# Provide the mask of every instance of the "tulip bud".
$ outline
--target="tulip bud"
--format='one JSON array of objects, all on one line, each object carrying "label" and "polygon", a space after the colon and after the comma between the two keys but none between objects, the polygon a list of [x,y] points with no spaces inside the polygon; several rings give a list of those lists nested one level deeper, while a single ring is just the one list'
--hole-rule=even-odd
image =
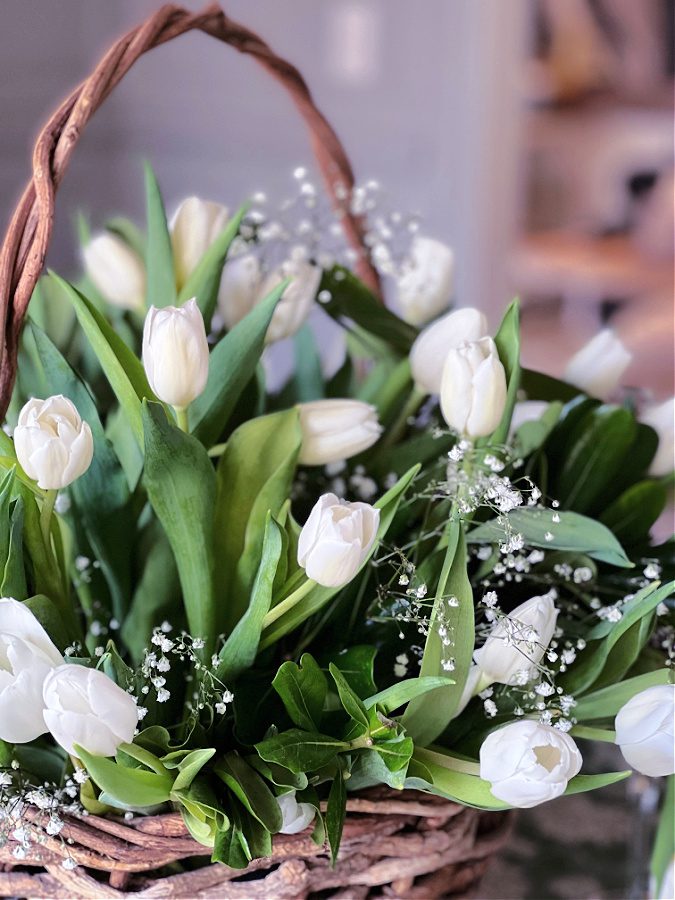
[{"label": "tulip bud", "polygon": [[535,675],[537,666],[543,657],[555,631],[558,612],[550,595],[535,596],[518,606],[507,616],[501,617],[496,623],[482,648],[474,652],[474,660],[484,676],[482,683],[494,683],[510,684],[521,681],[521,673],[526,673],[528,681]]},{"label": "tulip bud", "polygon": [[309,578],[326,587],[339,587],[348,583],[357,573],[368,556],[377,536],[381,511],[366,503],[358,502],[351,503],[340,499],[334,494],[329,493],[321,496],[313,508],[299,536],[298,549],[298,562]]},{"label": "tulip bud", "polygon": [[523,719],[508,724],[490,733],[480,747],[480,777],[491,783],[491,792],[497,798],[514,807],[530,808],[561,796],[564,792],[570,779],[580,772],[582,757],[573,739],[567,734],[551,726],[540,724],[532,720]]},{"label": "tulip bud", "polygon": [[448,425],[456,431],[470,438],[489,436],[498,426],[503,414],[506,402],[507,390],[505,370],[500,360],[495,343],[491,338],[487,337],[478,341],[461,343],[457,348],[450,349],[446,357],[441,382],[440,399],[441,411]]},{"label": "tulip bud", "polygon": [[265,338],[267,344],[276,342],[295,334],[305,322],[312,308],[321,279],[321,270],[296,253],[264,278],[259,261],[251,253],[236,257],[225,266],[218,299],[219,309],[228,330],[232,328],[279,284],[287,278],[292,279],[276,307]]},{"label": "tulip bud", "polygon": [[611,329],[604,329],[596,335],[569,360],[564,376],[567,381],[591,395],[605,400],[617,389],[623,374],[632,360],[632,354],[628,352],[620,340]]},{"label": "tulip bud", "polygon": [[115,234],[105,232],[97,235],[81,250],[86,273],[102,296],[113,305],[125,309],[143,309],[146,285],[145,278],[145,267],[143,261],[131,247]]},{"label": "tulip bud", "polygon": [[62,395],[56,395],[44,400],[33,398],[26,403],[20,412],[14,434],[15,448],[18,460],[27,475],[38,483],[39,487],[45,490],[61,489],[69,485],[87,471],[93,458],[93,439],[90,426],[82,420],[74,404]]},{"label": "tulip bud", "polygon": [[312,805],[304,802],[298,803],[296,799],[296,791],[291,791],[276,798],[278,804],[282,815],[282,826],[279,833],[284,834],[296,834],[305,830],[313,821],[315,817],[315,810]]},{"label": "tulip bud", "polygon": [[178,409],[185,409],[204,389],[208,378],[209,352],[203,317],[194,298],[179,307],[150,308],[144,324],[142,358],[149,384],[158,398]]},{"label": "tulip bud", "polygon": [[665,776],[675,774],[675,736],[674,732],[675,710],[675,684],[663,684],[650,687],[633,696],[618,712],[615,721],[616,742],[628,764],[641,773],[650,776]]},{"label": "tulip bud", "polygon": [[324,465],[344,460],[358,454],[373,445],[378,439],[382,430],[374,407],[361,401],[349,399],[325,399],[298,404],[302,437],[302,443],[299,456],[299,463],[306,465]]},{"label": "tulip bud", "polygon": [[180,290],[199,263],[204,254],[226,226],[228,219],[228,209],[220,203],[205,201],[193,196],[185,199],[181,202],[172,219],[170,229],[177,288]]},{"label": "tulip bud", "polygon": [[134,699],[101,671],[71,664],[64,664],[52,670],[48,675],[43,685],[44,720],[53,737],[70,755],[77,756],[75,745],[96,756],[113,756],[121,743],[132,742],[138,721],[138,711]]},{"label": "tulip bud", "polygon": [[403,319],[416,326],[422,325],[434,318],[449,306],[452,294],[454,275],[454,254],[451,248],[437,240],[417,235],[412,242],[409,256],[405,261],[397,281],[398,306]]},{"label": "tulip bud", "polygon": [[410,354],[410,363],[412,375],[418,390],[423,393],[440,394],[443,369],[449,350],[457,347],[464,341],[478,341],[487,334],[487,320],[479,310],[468,307],[456,310],[442,317],[425,328],[418,336],[413,344]]},{"label": "tulip bud", "polygon": [[47,731],[43,716],[44,705],[42,695],[43,683],[50,671],[63,663],[63,658],[41,625],[27,606],[12,598],[0,598],[0,739],[12,743],[28,743]]},{"label": "tulip bud", "polygon": [[660,404],[645,410],[641,417],[641,421],[650,426],[656,431],[659,439],[657,451],[649,469],[649,474],[658,477],[671,473],[675,468],[675,396]]}]

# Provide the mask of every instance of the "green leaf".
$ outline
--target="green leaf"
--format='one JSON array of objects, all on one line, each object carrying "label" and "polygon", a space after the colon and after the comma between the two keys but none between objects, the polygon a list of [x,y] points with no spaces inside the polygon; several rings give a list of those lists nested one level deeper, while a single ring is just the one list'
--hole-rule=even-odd
[{"label": "green leaf", "polygon": [[369,725],[369,716],[363,703],[356,693],[352,689],[344,676],[334,664],[330,662],[329,667],[330,673],[336,685],[341,704],[343,708],[352,719],[368,729]]},{"label": "green leaf", "polygon": [[664,668],[628,679],[619,683],[589,693],[577,700],[577,704],[574,708],[574,717],[579,721],[613,718],[619,711],[633,696],[650,687],[670,682],[670,671]]},{"label": "green leaf", "polygon": [[303,654],[298,665],[291,661],[287,661],[280,666],[272,683],[277,693],[280,697],[292,722],[307,731],[316,731],[320,724],[327,691],[327,683],[323,672],[311,655]]},{"label": "green leaf", "polygon": [[66,627],[60,610],[50,598],[42,594],[37,594],[25,600],[25,604],[47,632],[56,646],[62,651],[70,644],[69,633]]},{"label": "green leaf", "polygon": [[388,770],[392,772],[405,772],[415,747],[412,738],[399,735],[393,739],[382,741],[376,741],[374,748],[380,756]]},{"label": "green leaf", "polygon": [[558,401],[566,403],[574,399],[583,393],[579,388],[549,375],[525,368],[522,370],[521,387],[526,394],[528,399],[545,401],[549,402]]},{"label": "green leaf", "polygon": [[331,864],[335,865],[341,841],[346,812],[347,793],[342,769],[339,766],[332,782],[328,798],[325,819],[326,832],[331,854]]},{"label": "green leaf", "polygon": [[348,270],[339,265],[323,274],[320,291],[327,290],[332,297],[323,307],[331,316],[342,322],[349,321],[355,322],[371,334],[382,340],[402,355],[407,356],[417,335],[416,329],[399,318],[385,307],[359,279]]},{"label": "green leaf", "polygon": [[[633,565],[627,557],[621,546],[609,529],[600,523],[574,512],[525,507],[513,510],[507,515],[513,532],[522,534],[525,544],[552,550],[561,550],[584,553],[593,558],[620,567],[629,567]],[[473,528],[467,535],[467,541],[472,544],[497,543],[504,541],[505,529],[496,519]],[[546,539],[547,533],[553,536],[551,540]],[[553,522],[553,516],[559,517],[559,521]]]},{"label": "green leaf", "polygon": [[243,836],[239,827],[233,822],[228,822],[227,827],[220,827],[216,833],[212,858],[212,862],[220,862],[234,869],[245,869],[250,861],[249,855],[245,852],[242,840]]},{"label": "green leaf", "polygon": [[110,759],[93,755],[76,745],[77,754],[100,789],[124,806],[143,807],[156,805],[168,801],[173,782],[171,776],[165,776],[143,769],[123,767]]},{"label": "green leaf", "polygon": [[115,617],[122,622],[129,606],[131,587],[130,563],[134,538],[134,524],[131,514],[128,483],[115,454],[103,430],[96,404],[89,391],[47,336],[32,322],[29,330],[39,356],[44,394],[61,393],[73,402],[82,418],[90,427],[95,447],[90,468],[71,485],[70,492],[76,508],[79,522],[98,561],[109,589]]},{"label": "green leaf", "polygon": [[75,309],[79,322],[99,360],[102,369],[128,419],[133,432],[140,446],[142,442],[141,402],[143,398],[156,399],[148,383],[141,362],[115,332],[100,312],[81,294],[71,285],[53,273],[49,274],[68,296]]},{"label": "green leaf", "polygon": [[630,544],[644,539],[665,508],[668,494],[665,485],[655,480],[646,480],[634,484],[621,494],[600,516],[600,521],[610,529],[618,539]]},{"label": "green leaf", "polygon": [[559,421],[562,410],[562,402],[555,401],[550,403],[539,419],[524,422],[517,430],[515,434],[515,447],[518,457],[524,457],[528,456],[543,445]]},{"label": "green leaf", "polygon": [[284,767],[277,764],[267,762],[256,756],[252,755],[247,758],[247,762],[255,769],[269,782],[279,787],[300,791],[305,790],[308,786],[308,781],[307,776],[303,773],[293,773]]},{"label": "green leaf", "polygon": [[244,389],[253,377],[264,349],[264,340],[275,308],[289,281],[283,281],[262,301],[258,304],[226,335],[216,345],[210,355],[208,380],[204,391],[191,405],[189,412],[192,433],[208,447],[215,443],[223,431],[232,412]]},{"label": "green leaf", "polygon": [[506,441],[509,433],[511,420],[520,384],[520,339],[519,300],[514,300],[508,307],[498,331],[494,338],[501,362],[505,370],[507,385],[507,396],[505,408],[499,425],[493,434],[488,440],[492,444],[500,444]]},{"label": "green leaf", "polygon": [[352,689],[361,698],[367,697],[377,690],[374,680],[374,661],[378,650],[370,645],[355,645],[333,653],[322,659],[325,668],[329,662],[334,662]]},{"label": "green leaf", "polygon": [[256,749],[263,760],[281,765],[295,773],[308,773],[322,768],[334,760],[338,753],[348,749],[349,744],[316,732],[308,732],[297,729],[291,729],[256,744]]},{"label": "green leaf", "polygon": [[422,676],[398,682],[366,699],[364,703],[367,710],[377,705],[382,707],[386,713],[390,713],[414,699],[438,688],[445,688],[455,683],[453,679],[441,676]]},{"label": "green leaf", "polygon": [[311,328],[306,322],[293,337],[295,366],[293,379],[294,383],[296,402],[308,402],[324,398],[324,383],[321,364],[321,360],[315,338]]},{"label": "green leaf", "polygon": [[[395,790],[402,790],[405,786],[407,774],[406,766],[392,771],[387,765],[383,757],[377,749],[361,750],[354,762],[349,781],[350,791],[356,791],[385,784]],[[410,741],[411,751],[412,753],[412,741]]]},{"label": "green leaf", "polygon": [[249,812],[270,832],[276,833],[282,828],[282,817],[280,809],[274,795],[259,774],[250,766],[235,752],[231,752],[221,759],[215,767],[214,771],[227,785],[234,793]]},{"label": "green leaf", "polygon": [[650,871],[656,889],[655,896],[666,897],[666,886],[664,882],[669,869],[674,864],[675,850],[675,776],[671,775],[668,779],[663,797],[658,824],[653,846],[650,864]]},{"label": "green leaf", "polygon": [[[446,727],[453,717],[458,706],[471,663],[474,646],[474,604],[471,586],[467,572],[466,546],[460,523],[455,522],[448,536],[448,545],[432,613],[432,620],[426,642],[420,672],[421,677],[439,677],[443,671],[442,662],[446,654],[435,623],[442,613],[448,631],[454,638],[453,655],[455,663],[454,674],[455,682],[424,694],[411,701],[403,717],[402,722],[407,732],[414,738],[416,745],[425,745],[432,742]],[[450,606],[446,601],[450,595],[458,600],[458,606]]]},{"label": "green leaf", "polygon": [[565,456],[560,470],[556,472],[549,490],[561,503],[563,508],[572,509],[582,513],[596,511],[596,500],[612,482],[625,465],[628,451],[634,440],[637,426],[633,413],[622,407],[603,405],[584,416],[574,430],[565,449]]},{"label": "green leaf", "polygon": [[147,281],[146,300],[148,306],[163,307],[176,304],[176,288],[172,247],[163,198],[155,175],[150,164],[146,162],[144,166],[145,176],[146,209],[147,225],[146,274]]},{"label": "green leaf", "polygon": [[563,680],[565,690],[577,695],[589,689],[600,675],[612,650],[624,634],[644,616],[651,615],[658,605],[673,593],[674,582],[659,588],[658,583],[650,585],[638,592],[633,598],[623,605],[621,619],[617,622],[601,621],[586,634],[587,646],[580,653],[575,663]]},{"label": "green leaf", "polygon": [[453,762],[443,754],[416,747],[412,760],[420,762],[431,777],[431,788],[430,792],[469,806],[485,809],[499,810],[508,809],[509,805],[498,799],[492,794],[489,782],[483,780],[478,776],[459,771],[452,768]]},{"label": "green leaf", "polygon": [[18,600],[25,600],[27,595],[27,589],[24,564],[23,547],[23,537],[24,503],[22,498],[18,497],[14,504],[9,522],[9,530],[6,559],[2,573],[2,578],[0,586],[0,592],[3,597],[11,597]]},{"label": "green leaf", "polygon": [[151,504],[166,533],[172,548],[179,574],[190,633],[207,641],[204,654],[207,658],[212,651],[218,629],[213,588],[213,539],[214,505],[216,488],[213,467],[202,445],[190,435],[184,433],[170,423],[160,405],[144,402],[143,419],[145,439],[145,460],[144,481]]},{"label": "green leaf", "polygon": [[[261,644],[261,649],[273,644],[286,634],[292,631],[327,604],[340,589],[317,586],[304,597],[302,603],[297,605],[282,615],[265,630]],[[403,495],[420,469],[418,464],[412,468],[388,491],[375,503],[375,507],[380,509],[381,513],[377,539],[374,543],[369,555],[362,563],[361,570],[365,566],[389,528]]]},{"label": "green leaf", "polygon": [[[190,751],[179,751],[166,756],[161,760],[167,769],[178,768],[178,773],[175,779],[172,792],[187,790],[192,784],[194,780],[203,768],[215,754],[215,748],[209,748]],[[179,753],[182,758],[177,759]]]},{"label": "green leaf", "polygon": [[235,678],[243,671],[252,666],[258,651],[264,618],[271,605],[276,570],[282,549],[281,530],[275,521],[268,515],[263,541],[262,556],[253,586],[248,607],[220,651],[217,675],[223,683]]},{"label": "green leaf", "polygon": [[276,518],[289,495],[301,439],[297,409],[249,420],[236,430],[228,442],[217,469],[216,546],[215,553],[219,563],[216,573],[221,612],[220,629],[231,630],[245,612],[247,601],[260,561],[262,542],[268,511]]},{"label": "green leaf", "polygon": [[180,305],[195,296],[208,330],[215,310],[222,273],[229,249],[238,232],[243,217],[248,209],[245,204],[228,222],[225,228],[211,244],[202,257],[199,262],[182,287],[178,298]]},{"label": "green leaf", "polygon": [[626,779],[632,774],[631,770],[625,771],[592,775],[578,775],[571,779],[564,792],[564,796],[595,790]]}]

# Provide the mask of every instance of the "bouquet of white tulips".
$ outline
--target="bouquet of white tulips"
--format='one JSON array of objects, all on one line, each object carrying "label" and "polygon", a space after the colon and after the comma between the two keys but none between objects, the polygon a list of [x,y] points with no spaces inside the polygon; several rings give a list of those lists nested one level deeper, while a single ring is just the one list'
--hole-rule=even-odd
[{"label": "bouquet of white tulips", "polygon": [[[658,409],[638,409],[618,384],[628,358],[610,333],[571,362],[570,384],[520,367],[519,305],[512,303],[494,335],[478,309],[449,310],[453,255],[442,245],[419,237],[394,283],[401,318],[388,309],[346,268],[292,248],[273,266],[259,219],[191,198],[168,223],[157,181],[147,172],[147,234],[119,219],[94,238],[83,230],[85,275],[75,285],[51,273],[39,283],[23,335],[17,387],[0,447],[0,832],[7,839],[36,795],[56,797],[44,827],[57,834],[65,813],[180,810],[190,833],[224,863],[238,868],[270,853],[273,835],[305,830],[338,854],[348,793],[376,785],[424,791],[487,810],[530,806],[625,779],[633,768],[649,776],[673,775],[674,541],[655,546],[649,537],[672,483],[672,401]],[[626,758],[626,771],[583,774],[586,741],[616,742]],[[311,319],[315,313],[330,321],[342,347],[340,364],[327,374]],[[273,392],[268,386],[269,354],[282,339],[295,360],[290,378]]]}]

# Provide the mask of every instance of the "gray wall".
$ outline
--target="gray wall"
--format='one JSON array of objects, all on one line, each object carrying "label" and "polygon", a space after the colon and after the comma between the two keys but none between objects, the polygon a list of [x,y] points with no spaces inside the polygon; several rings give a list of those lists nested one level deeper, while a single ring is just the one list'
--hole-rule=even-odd
[{"label": "gray wall", "polygon": [[[375,177],[386,187],[391,207],[423,213],[425,230],[455,245],[458,256],[458,291],[463,302],[482,306],[496,316],[508,298],[503,262],[515,215],[516,177],[517,67],[523,47],[524,0],[395,0],[229,0],[226,11],[254,29],[303,71],[321,107],[345,142],[360,180]],[[112,211],[142,217],[141,159],[150,158],[158,173],[169,205],[191,192],[235,205],[257,188],[280,200],[292,189],[291,169],[311,159],[305,132],[288,98],[253,62],[201,34],[189,34],[141,59],[94,119],[81,142],[58,198],[56,231],[50,263],[63,270],[73,263],[73,240],[69,220],[79,207],[99,218]],[[3,0],[0,39],[0,220],[4,223],[27,174],[32,136],[57,101],[85,74],[114,37],[160,5],[152,0],[58,0]]]}]

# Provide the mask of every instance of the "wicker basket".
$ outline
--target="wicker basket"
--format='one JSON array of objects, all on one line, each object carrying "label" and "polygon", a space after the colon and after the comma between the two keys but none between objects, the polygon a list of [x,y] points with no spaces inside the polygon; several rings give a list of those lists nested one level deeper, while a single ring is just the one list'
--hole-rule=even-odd
[{"label": "wicker basket", "polygon": [[[508,835],[510,816],[504,813],[485,813],[413,791],[394,792],[384,788],[364,792],[350,799],[338,863],[332,868],[326,852],[305,835],[275,837],[272,858],[254,861],[244,872],[208,862],[209,851],[191,838],[178,814],[126,819],[90,816],[70,820],[58,837],[45,836],[20,862],[13,855],[13,841],[0,849],[0,896],[51,898],[155,897],[160,898],[292,898],[323,897],[362,898],[374,896],[412,898],[452,897],[462,895],[477,883],[491,855],[502,845]],[[195,28],[250,55],[286,88],[309,129],[312,147],[328,193],[340,216],[347,240],[358,253],[357,267],[361,277],[377,294],[380,284],[364,244],[364,223],[349,210],[349,196],[354,184],[352,169],[338,137],[316,106],[300,73],[251,31],[228,18],[217,5],[196,14],[176,6],[165,6],[114,44],[87,79],[57,109],[38,136],[34,152],[32,176],[13,215],[0,254],[0,322],[4,337],[0,350],[0,417],[4,417],[16,375],[18,340],[31,295],[41,273],[53,227],[55,193],[85,124],[141,54]],[[74,869],[63,868],[66,857],[78,864]]]}]

